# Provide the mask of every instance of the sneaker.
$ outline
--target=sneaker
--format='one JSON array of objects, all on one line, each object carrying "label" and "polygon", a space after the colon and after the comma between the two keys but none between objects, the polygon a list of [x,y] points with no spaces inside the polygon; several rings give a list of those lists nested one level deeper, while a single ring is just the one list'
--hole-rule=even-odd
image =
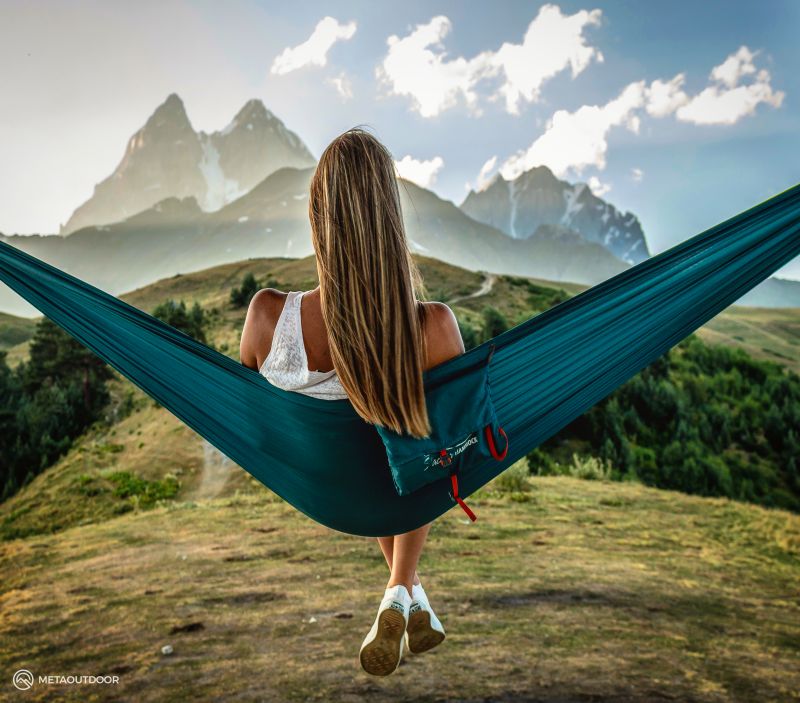
[{"label": "sneaker", "polygon": [[366,672],[378,676],[385,676],[395,671],[399,665],[402,656],[405,632],[409,617],[409,610],[412,599],[405,586],[397,585],[386,589],[375,620],[361,647],[359,656],[361,665]]},{"label": "sneaker", "polygon": [[430,606],[427,596],[421,585],[415,584],[412,588],[412,599],[406,631],[406,643],[411,653],[418,654],[430,650],[442,642],[445,638],[444,628]]}]

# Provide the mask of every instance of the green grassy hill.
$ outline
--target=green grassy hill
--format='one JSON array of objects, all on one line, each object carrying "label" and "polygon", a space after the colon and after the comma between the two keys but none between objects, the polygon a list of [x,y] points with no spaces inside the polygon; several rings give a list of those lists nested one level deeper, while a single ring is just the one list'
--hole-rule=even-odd
[{"label": "green grassy hill", "polygon": [[36,324],[33,319],[20,317],[0,312],[0,350],[5,350],[25,342],[32,336]]},{"label": "green grassy hill", "polygon": [[[480,519],[471,525],[456,508],[436,522],[419,572],[449,637],[433,652],[407,656],[397,673],[385,680],[370,677],[358,669],[357,650],[372,621],[388,573],[373,541],[337,534],[306,519],[266,491],[208,501],[178,503],[48,535],[0,543],[2,691],[9,700],[23,699],[10,685],[11,673],[22,667],[38,673],[117,674],[119,687],[36,687],[23,695],[27,701],[135,700],[144,703],[195,700],[282,701],[699,701],[797,701],[800,689],[800,516],[717,499],[704,499],[628,484],[553,478],[521,479],[496,480],[470,501]],[[160,653],[165,644],[174,647],[171,656]]]},{"label": "green grassy hill", "polygon": [[742,347],[754,358],[775,361],[800,374],[800,308],[760,308],[733,306],[712,320],[700,330],[699,336],[708,343]]}]

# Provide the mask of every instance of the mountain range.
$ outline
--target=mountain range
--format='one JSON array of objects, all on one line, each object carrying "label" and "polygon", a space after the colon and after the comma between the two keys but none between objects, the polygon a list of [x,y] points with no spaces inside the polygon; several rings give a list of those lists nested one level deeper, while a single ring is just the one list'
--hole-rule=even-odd
[{"label": "mountain range", "polygon": [[[1,239],[116,295],[168,276],[253,257],[302,257],[312,253],[307,207],[308,187],[316,161],[307,146],[258,100],[249,100],[224,129],[209,134],[193,130],[181,99],[173,92],[130,139],[116,171],[97,185],[92,198],[78,207],[57,235],[0,235]],[[593,285],[650,256],[639,219],[596,196],[586,184],[561,181],[545,166],[538,166],[509,181],[497,175],[483,189],[471,192],[460,206],[402,178],[399,182],[406,229],[412,250],[466,268]],[[770,280],[744,298],[742,303],[754,305],[800,305],[800,282]],[[0,309],[20,315],[36,312],[5,286],[0,286]]]},{"label": "mountain range", "polygon": [[[313,168],[300,169],[285,167],[270,175],[248,193],[212,213],[205,212],[193,196],[166,199],[144,211],[115,224],[86,227],[64,237],[36,235],[0,238],[115,295],[169,276],[254,257],[302,257],[313,253],[307,209],[307,195]],[[524,240],[513,239],[498,230],[474,220],[450,202],[402,178],[399,183],[407,235],[413,251],[474,270],[488,270],[547,279],[596,283],[623,270],[627,266],[599,244],[588,242],[569,229],[553,226],[541,237]],[[33,309],[7,288],[0,288],[0,309],[17,314],[30,314]]]},{"label": "mountain range", "polygon": [[284,166],[306,167],[315,165],[315,159],[297,135],[291,131],[258,100],[249,100],[224,129],[209,134],[193,130],[181,98],[173,92],[155,111],[142,128],[130,137],[120,163],[111,175],[96,185],[92,197],[77,208],[60,231],[63,236],[86,226],[108,224],[126,219],[168,197],[194,197],[204,211],[213,211],[247,192],[271,173]]}]

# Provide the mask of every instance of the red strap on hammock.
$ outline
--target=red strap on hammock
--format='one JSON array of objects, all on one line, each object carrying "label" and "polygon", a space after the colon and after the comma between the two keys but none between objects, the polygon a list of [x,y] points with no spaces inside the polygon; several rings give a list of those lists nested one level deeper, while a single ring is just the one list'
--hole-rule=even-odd
[{"label": "red strap on hammock", "polygon": [[[496,460],[501,461],[506,457],[509,446],[509,441],[507,435],[502,427],[498,427],[498,432],[505,439],[506,443],[502,453],[499,453],[496,446],[491,425],[485,426],[485,434],[490,453]],[[455,472],[450,475],[452,488],[452,497],[464,511],[472,522],[476,521],[478,518],[459,495],[457,474]],[[448,457],[446,450],[442,450],[441,454],[440,462],[444,467],[445,463],[445,457]],[[447,465],[451,462],[447,460]]]},{"label": "red strap on hammock", "polygon": [[463,499],[459,497],[458,490],[458,483],[457,476],[455,473],[451,475],[452,493],[453,499],[457,502],[467,515],[471,521],[476,522],[477,518],[473,511],[467,506]]},{"label": "red strap on hammock", "polygon": [[502,453],[498,453],[492,431],[491,425],[487,425],[485,428],[485,435],[490,452],[495,460],[502,461],[506,456],[508,451],[509,443],[508,437],[502,427],[498,428],[499,435],[502,435],[506,442],[505,448]]}]

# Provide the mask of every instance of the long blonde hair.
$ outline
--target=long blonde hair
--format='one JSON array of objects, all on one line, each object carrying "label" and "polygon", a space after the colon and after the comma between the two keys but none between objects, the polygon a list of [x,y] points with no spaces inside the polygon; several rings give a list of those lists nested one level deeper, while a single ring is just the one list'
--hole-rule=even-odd
[{"label": "long blonde hair", "polygon": [[357,126],[336,137],[321,155],[310,184],[309,213],[320,284],[322,314],[326,325],[333,362],[341,383],[358,414],[368,422],[417,437],[429,436],[430,428],[423,387],[423,373],[426,351],[422,328],[424,307],[417,299],[417,291],[421,292],[421,279],[407,245],[394,162],[389,150],[374,136]]}]

